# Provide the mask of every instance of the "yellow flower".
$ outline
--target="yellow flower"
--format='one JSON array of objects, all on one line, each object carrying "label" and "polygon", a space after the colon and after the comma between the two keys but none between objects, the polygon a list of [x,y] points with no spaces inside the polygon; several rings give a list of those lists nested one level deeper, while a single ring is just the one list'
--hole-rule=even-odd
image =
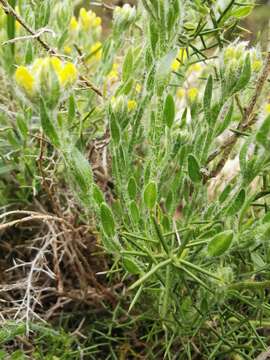
[{"label": "yellow flower", "polygon": [[181,99],[182,98],[185,96],[185,89],[183,88],[179,88],[177,91],[176,96],[177,94],[177,97]]},{"label": "yellow flower", "polygon": [[54,70],[57,74],[61,71],[62,67],[62,63],[60,59],[54,56],[54,57],[49,58],[50,63],[52,66]]},{"label": "yellow flower", "polygon": [[202,68],[201,64],[197,63],[193,64],[189,67],[189,69],[192,73],[193,72],[198,72],[202,70]]},{"label": "yellow flower", "polygon": [[90,49],[91,53],[96,60],[100,60],[102,55],[102,44],[101,42],[97,42],[93,44]]},{"label": "yellow flower", "polygon": [[15,74],[15,79],[17,83],[28,95],[32,95],[34,91],[34,88],[35,80],[33,76],[30,72],[27,67],[23,66],[19,66],[16,71]]},{"label": "yellow flower", "polygon": [[187,59],[188,55],[187,57],[187,50],[184,48],[180,48],[179,52],[178,53],[178,57],[177,55],[178,59],[182,62],[180,63],[184,63]]},{"label": "yellow flower", "polygon": [[179,70],[180,66],[184,64],[187,59],[187,50],[183,48],[180,48],[176,59],[174,59],[171,65],[171,69],[176,72],[177,71]]},{"label": "yellow flower", "polygon": [[102,21],[103,20],[99,17],[96,17],[93,24],[95,28],[96,27],[97,27],[101,25]]},{"label": "yellow flower", "polygon": [[256,72],[259,72],[261,70],[262,66],[263,65],[261,60],[256,60],[252,62],[252,70]]},{"label": "yellow flower", "polygon": [[86,29],[90,28],[91,22],[91,20],[88,13],[85,8],[81,8],[80,11],[79,15],[80,17],[81,22],[83,27]]},{"label": "yellow flower", "polygon": [[180,67],[180,62],[176,59],[174,60],[173,61],[171,65],[171,70],[175,71],[176,73],[179,69]]},{"label": "yellow flower", "polygon": [[127,107],[128,105],[128,111],[132,111],[136,109],[137,107],[137,102],[134,100],[128,100]]},{"label": "yellow flower", "polygon": [[67,62],[58,73],[59,81],[62,86],[72,85],[76,82],[78,75],[77,70],[74,64],[69,62]]},{"label": "yellow flower", "polygon": [[64,45],[64,53],[68,55],[70,55],[72,52],[72,48],[70,46],[66,45],[65,47]]},{"label": "yellow flower", "polygon": [[226,60],[230,60],[230,59],[235,57],[236,56],[236,52],[234,48],[233,47],[229,47],[227,48],[226,49],[224,55]]},{"label": "yellow flower", "polygon": [[267,103],[265,106],[265,112],[268,114],[270,114],[270,103]]},{"label": "yellow flower", "polygon": [[78,28],[78,23],[75,17],[73,16],[70,21],[70,23],[69,27],[71,31],[76,31]]},{"label": "yellow flower", "polygon": [[118,70],[119,66],[118,64],[114,63],[110,72],[108,73],[107,78],[108,80],[113,82],[117,80],[119,75],[119,74]]},{"label": "yellow flower", "polygon": [[137,83],[135,89],[135,90],[137,93],[141,93],[142,87],[139,83]]},{"label": "yellow flower", "polygon": [[189,90],[188,88],[187,94],[190,101],[193,102],[195,101],[198,95],[198,89],[196,88],[190,88]]},{"label": "yellow flower", "polygon": [[101,18],[96,16],[96,13],[91,10],[90,10],[87,12],[85,8],[81,8],[80,11],[80,15],[79,13],[81,23],[84,30],[88,30],[92,27],[97,27],[101,25]]}]

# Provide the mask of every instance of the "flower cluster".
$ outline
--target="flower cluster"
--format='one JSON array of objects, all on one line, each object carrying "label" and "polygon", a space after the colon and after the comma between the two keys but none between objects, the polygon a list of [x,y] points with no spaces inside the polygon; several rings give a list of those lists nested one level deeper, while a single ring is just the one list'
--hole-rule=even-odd
[{"label": "flower cluster", "polygon": [[183,99],[187,100],[191,103],[193,103],[197,100],[199,93],[199,91],[197,87],[190,87],[186,89],[182,87],[177,90],[176,94],[178,98],[179,99]]},{"label": "flower cluster", "polygon": [[25,66],[19,66],[15,73],[15,80],[21,90],[29,100],[33,101],[33,102],[41,96],[45,98],[51,98],[54,106],[58,103],[60,96],[72,87],[75,83],[78,77],[77,70],[74,64],[70,62],[62,62],[58,57],[48,57],[36,59],[32,65],[27,67]]},{"label": "flower cluster", "polygon": [[81,8],[80,11],[78,21],[75,16],[72,17],[70,22],[69,29],[71,33],[75,34],[78,32],[88,32],[94,30],[101,30],[101,26],[102,20],[101,18],[97,16],[95,12],[91,10],[87,11],[85,8]]},{"label": "flower cluster", "polygon": [[91,10],[87,11],[85,8],[81,8],[79,14],[78,18],[72,15],[69,25],[69,29],[68,36],[65,42],[63,50],[66,55],[72,55],[74,47],[73,44],[76,44],[76,48],[80,50],[84,55],[83,59],[87,65],[95,66],[101,58],[102,54],[102,45],[100,41],[101,34],[102,30],[102,20],[95,12]]},{"label": "flower cluster", "polygon": [[173,61],[171,65],[171,67],[172,71],[177,72],[180,68],[183,64],[184,65],[188,57],[187,50],[184,48],[180,48],[180,49],[177,56]]},{"label": "flower cluster", "polygon": [[228,46],[225,50],[223,56],[223,60],[225,65],[229,66],[231,68],[235,68],[235,69],[242,66],[246,56],[249,54],[250,55],[252,72],[253,71],[258,73],[261,69],[263,64],[261,57],[256,49],[253,49],[247,50],[247,43],[245,42],[241,42]]},{"label": "flower cluster", "polygon": [[126,4],[122,7],[116,6],[113,13],[113,19],[115,28],[119,31],[123,31],[124,30],[134,22],[136,18],[136,11],[135,7],[132,7],[128,4]]}]

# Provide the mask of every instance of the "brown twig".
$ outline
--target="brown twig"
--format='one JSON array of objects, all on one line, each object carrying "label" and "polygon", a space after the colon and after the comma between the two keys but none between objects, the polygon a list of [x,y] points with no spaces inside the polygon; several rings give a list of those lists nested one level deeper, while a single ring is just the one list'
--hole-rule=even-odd
[{"label": "brown twig", "polygon": [[0,224],[0,231],[6,230],[7,229],[18,224],[31,221],[34,220],[48,221],[49,220],[56,221],[62,223],[63,223],[69,227],[73,227],[67,221],[61,218],[51,215],[39,213],[38,212],[15,210],[16,211],[11,211],[0,215],[0,219],[6,217],[10,215],[26,215],[26,217],[7,222],[7,223]]},{"label": "brown twig", "polygon": [[219,161],[215,167],[210,173],[206,180],[216,177],[223,168],[229,157],[233,148],[237,141],[240,133],[248,129],[256,122],[257,118],[254,112],[258,99],[262,93],[263,87],[267,79],[270,72],[270,51],[266,58],[265,64],[260,76],[257,81],[254,93],[248,106],[244,111],[242,118],[236,129],[236,132],[232,135],[216,150],[209,156],[207,160],[207,165],[218,156],[222,154],[222,157]]},{"label": "brown twig", "polygon": [[[5,12],[9,15],[15,18],[15,19],[34,39],[38,41],[41,46],[51,55],[53,55],[57,57],[62,58],[63,56],[57,53],[55,49],[51,48],[41,37],[41,34],[37,34],[33,29],[26,24],[24,20],[13,8],[6,0],[0,0],[0,4]],[[85,77],[81,75],[80,74],[79,79],[93,91],[98,95],[103,98],[102,92]]]}]

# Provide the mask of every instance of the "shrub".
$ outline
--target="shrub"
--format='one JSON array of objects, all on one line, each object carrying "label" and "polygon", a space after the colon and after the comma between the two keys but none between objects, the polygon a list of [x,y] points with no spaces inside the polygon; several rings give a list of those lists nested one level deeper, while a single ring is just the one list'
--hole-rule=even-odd
[{"label": "shrub", "polygon": [[[18,1],[15,9],[6,0],[0,0],[2,7],[7,12],[1,14],[1,41],[6,43],[1,52],[2,81],[7,87],[2,90],[1,137],[2,159],[0,163],[2,191],[0,203],[5,206],[12,201],[21,208],[24,201],[29,204],[42,195],[48,177],[65,191],[72,189],[73,193],[58,201],[58,212],[53,205],[47,206],[48,211],[65,219],[65,211],[80,206],[80,222],[91,226],[91,231],[103,235],[100,244],[113,263],[110,279],[114,278],[113,269],[118,270],[115,278],[120,279],[125,289],[121,305],[130,319],[139,316],[143,329],[139,336],[151,344],[146,356],[157,358],[217,358],[250,359],[267,347],[267,337],[262,329],[269,326],[269,308],[267,293],[270,282],[268,269],[270,220],[268,203],[269,177],[270,116],[267,97],[270,54],[239,39],[243,34],[238,22],[252,11],[253,2],[218,1],[140,0],[136,8],[126,5],[112,9],[105,6],[106,11],[112,11],[112,32],[104,39],[102,34],[101,19],[91,10],[80,9],[79,14],[74,16],[72,1]],[[41,161],[37,166],[35,159],[52,156],[57,167],[47,173]],[[33,145],[35,135],[41,138],[46,147]]]}]

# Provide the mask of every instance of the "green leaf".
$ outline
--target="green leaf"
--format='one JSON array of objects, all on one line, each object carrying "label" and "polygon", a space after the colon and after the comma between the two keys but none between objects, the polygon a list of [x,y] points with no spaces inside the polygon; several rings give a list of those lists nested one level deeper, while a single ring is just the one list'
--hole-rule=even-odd
[{"label": "green leaf", "polygon": [[132,219],[134,223],[138,223],[140,219],[140,213],[137,205],[135,201],[133,200],[132,200],[129,205],[129,208]]},{"label": "green leaf", "polygon": [[150,37],[150,41],[152,53],[155,54],[155,52],[158,42],[159,38],[159,34],[158,32],[156,23],[154,21],[150,21],[149,29]]},{"label": "green leaf", "polygon": [[219,197],[219,201],[221,204],[226,200],[232,189],[232,186],[229,184],[228,184],[221,193]]},{"label": "green leaf", "polygon": [[44,132],[44,133],[55,147],[59,147],[60,145],[60,143],[58,135],[55,127],[49,116],[44,100],[41,97],[40,104],[40,116],[42,128]]},{"label": "green leaf", "polygon": [[93,191],[92,189],[93,198],[99,207],[104,201],[104,197],[103,193],[99,187],[95,184],[93,184]]},{"label": "green leaf", "polygon": [[257,133],[256,135],[256,139],[258,143],[262,145],[269,150],[270,142],[270,141],[268,138],[270,131],[270,114],[264,121]]},{"label": "green leaf", "polygon": [[221,255],[229,249],[233,240],[233,231],[229,230],[220,233],[214,236],[209,243],[207,251],[210,256],[219,256]]},{"label": "green leaf", "polygon": [[122,262],[123,260],[123,265],[127,272],[131,273],[132,274],[140,274],[141,272],[141,270],[139,266],[136,261],[132,258],[127,256],[124,256]]},{"label": "green leaf", "polygon": [[157,187],[156,183],[152,181],[153,182],[149,182],[145,188],[144,193],[144,202],[148,209],[152,209],[155,205],[157,200]]},{"label": "green leaf", "polygon": [[172,95],[168,94],[165,100],[163,114],[163,118],[166,125],[170,128],[172,127],[175,117],[175,104]]},{"label": "green leaf", "polygon": [[113,237],[115,234],[115,224],[112,212],[110,208],[105,204],[107,203],[102,203],[100,209],[100,214],[102,227],[105,234],[109,237]]},{"label": "green leaf", "polygon": [[188,173],[190,178],[192,182],[197,183],[201,181],[202,180],[202,176],[200,172],[200,167],[197,160],[194,155],[190,154],[188,157]]},{"label": "green leaf", "polygon": [[69,124],[72,124],[74,122],[76,114],[76,103],[73,95],[70,95],[69,99],[68,114],[68,120]]},{"label": "green leaf", "polygon": [[80,189],[83,196],[88,196],[89,192],[92,187],[93,183],[93,177],[90,165],[86,158],[84,156],[79,150],[78,148],[74,147],[70,149],[69,153],[65,154],[65,160],[66,158],[68,168],[74,180],[74,181]]},{"label": "green leaf", "polygon": [[137,185],[135,180],[134,177],[132,177],[129,179],[128,186],[128,192],[130,199],[134,200],[136,198],[137,190]]},{"label": "green leaf", "polygon": [[204,109],[204,111],[208,124],[211,124],[211,105],[213,86],[213,79],[211,74],[208,78],[207,83],[205,89],[203,101]]},{"label": "green leaf", "polygon": [[[15,23],[16,21],[13,15],[7,15],[7,20],[6,24],[7,28],[6,27],[7,31],[8,40],[11,40],[15,38],[16,28]],[[15,43],[12,43],[8,46],[10,46],[11,52],[13,55],[14,57],[15,47]],[[16,0],[9,0],[8,2],[12,8],[15,8],[16,2]]]},{"label": "green leaf", "polygon": [[[217,136],[224,132],[228,127],[232,119],[233,112],[234,108],[234,103],[233,99],[231,99],[231,103],[223,121],[218,125],[216,132],[216,136]],[[223,114],[224,107],[221,111],[221,114]],[[226,107],[226,104],[225,105]]]},{"label": "green leaf", "polygon": [[22,138],[25,139],[28,137],[28,129],[27,122],[25,120],[22,116],[18,115],[16,118],[16,122],[21,135],[22,135]]},{"label": "green leaf", "polygon": [[122,78],[125,83],[129,78],[133,70],[133,56],[132,49],[129,49],[129,50],[124,60],[122,72]]},{"label": "green leaf", "polygon": [[113,114],[110,118],[110,129],[112,138],[114,143],[117,145],[119,144],[121,137],[120,128],[118,124],[114,115]]},{"label": "green leaf", "polygon": [[252,11],[253,9],[253,5],[249,5],[245,6],[242,6],[236,9],[231,12],[231,16],[233,16],[239,19],[241,19],[248,16]]},{"label": "green leaf", "polygon": [[234,93],[238,92],[246,87],[251,77],[251,64],[250,55],[248,54],[245,59],[245,61],[240,75],[239,79],[236,84],[236,85],[233,90]]},{"label": "green leaf", "polygon": [[232,216],[238,213],[239,211],[242,207],[245,201],[246,195],[245,191],[246,190],[242,189],[240,191],[234,199],[231,204],[227,209],[227,215]]}]

